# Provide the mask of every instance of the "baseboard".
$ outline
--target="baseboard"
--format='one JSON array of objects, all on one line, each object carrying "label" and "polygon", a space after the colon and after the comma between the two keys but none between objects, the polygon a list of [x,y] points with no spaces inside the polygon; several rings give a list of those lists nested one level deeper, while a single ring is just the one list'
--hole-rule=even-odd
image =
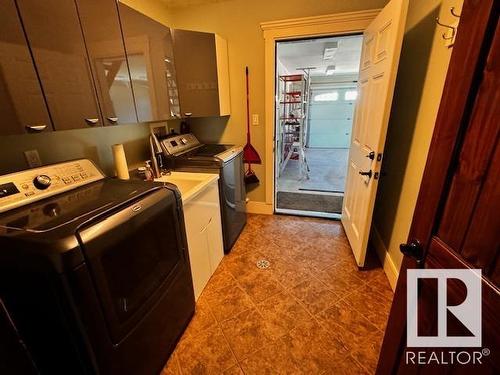
[{"label": "baseboard", "polygon": [[377,229],[372,226],[371,235],[370,239],[372,244],[375,249],[380,260],[383,265],[383,267],[392,289],[395,290],[399,274],[399,270],[396,266],[391,256],[387,250],[385,246]]},{"label": "baseboard", "polygon": [[254,201],[248,201],[246,206],[247,210],[248,213],[257,214],[263,214],[272,215],[274,210],[273,211],[273,206],[264,202]]}]

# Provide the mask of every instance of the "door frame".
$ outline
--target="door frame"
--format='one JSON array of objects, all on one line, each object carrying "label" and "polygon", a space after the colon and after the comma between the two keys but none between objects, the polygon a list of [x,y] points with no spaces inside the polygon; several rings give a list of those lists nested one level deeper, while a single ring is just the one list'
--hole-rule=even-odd
[{"label": "door frame", "polygon": [[275,205],[275,155],[274,151],[275,141],[275,76],[276,42],[286,40],[362,33],[366,28],[379,13],[382,9],[372,9],[362,11],[289,19],[264,22],[260,24],[265,41],[265,184],[266,197],[264,206],[259,207],[259,213],[273,214]]}]

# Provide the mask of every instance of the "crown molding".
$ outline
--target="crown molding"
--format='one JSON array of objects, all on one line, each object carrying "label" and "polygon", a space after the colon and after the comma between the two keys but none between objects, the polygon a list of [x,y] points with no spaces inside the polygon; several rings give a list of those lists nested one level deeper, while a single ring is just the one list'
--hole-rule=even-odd
[{"label": "crown molding", "polygon": [[260,23],[260,27],[264,32],[273,30],[291,28],[313,26],[317,26],[325,24],[361,21],[367,20],[371,20],[379,13],[381,9],[373,9],[367,10],[353,12],[349,12],[325,15],[306,17],[281,20],[272,21],[268,21]]}]

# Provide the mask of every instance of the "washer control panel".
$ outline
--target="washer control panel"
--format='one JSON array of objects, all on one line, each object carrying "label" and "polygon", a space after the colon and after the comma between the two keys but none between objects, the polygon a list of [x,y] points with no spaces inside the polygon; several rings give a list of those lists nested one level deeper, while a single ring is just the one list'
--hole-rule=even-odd
[{"label": "washer control panel", "polygon": [[78,160],[45,166],[0,176],[0,213],[70,190],[104,178],[103,173],[95,166],[93,162],[87,159]]}]

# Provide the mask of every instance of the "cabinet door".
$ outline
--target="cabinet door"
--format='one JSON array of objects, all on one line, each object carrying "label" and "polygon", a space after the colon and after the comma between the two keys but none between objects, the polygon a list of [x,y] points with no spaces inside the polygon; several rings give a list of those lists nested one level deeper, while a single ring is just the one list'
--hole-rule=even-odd
[{"label": "cabinet door", "polygon": [[52,130],[52,126],[39,82],[19,17],[14,0],[0,0],[0,117],[2,121],[0,127],[0,135],[21,134],[25,132],[35,132]]},{"label": "cabinet door", "polygon": [[140,122],[158,121],[177,117],[179,113],[177,91],[173,61],[172,40],[169,28],[151,19],[139,12],[119,2],[119,10],[134,93],[138,117]]},{"label": "cabinet door", "polygon": [[81,23],[84,34],[91,67],[101,108],[104,125],[114,125],[124,123],[136,123],[137,119],[132,90],[130,76],[123,42],[116,1],[112,0],[76,0]]},{"label": "cabinet door", "polygon": [[181,112],[184,116],[190,112],[192,117],[198,117],[219,116],[220,112],[217,67],[217,59],[215,34],[209,33],[175,29],[173,31],[174,51],[176,63],[178,88],[181,107]]},{"label": "cabinet door", "polygon": [[220,214],[221,213],[217,212],[211,217],[210,221],[205,230],[207,235],[209,256],[210,260],[210,265],[212,275],[213,274],[222,260],[224,256],[223,241],[222,234],[222,230],[220,218]]},{"label": "cabinet door", "polygon": [[64,0],[17,0],[18,7],[45,96],[55,129],[60,130],[100,125],[99,111],[93,82],[76,7],[74,1]]},{"label": "cabinet door", "polygon": [[210,263],[210,258],[208,249],[207,224],[203,219],[202,211],[203,207],[196,203],[189,202],[184,208],[185,223],[192,277],[195,296],[197,300],[212,275]]}]

